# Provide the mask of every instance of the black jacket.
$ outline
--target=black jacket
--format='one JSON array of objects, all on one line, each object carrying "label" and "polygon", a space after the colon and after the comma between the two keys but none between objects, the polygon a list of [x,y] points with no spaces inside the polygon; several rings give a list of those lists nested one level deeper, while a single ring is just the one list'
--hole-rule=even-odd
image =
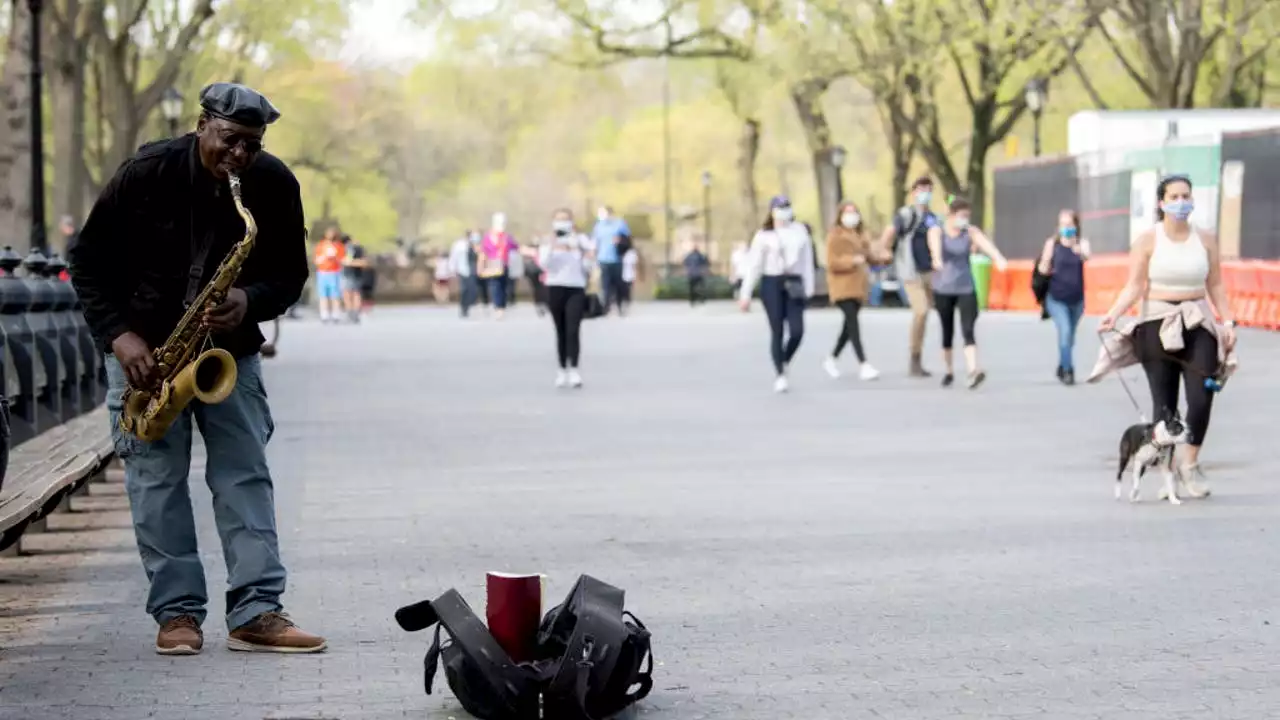
[{"label": "black jacket", "polygon": [[[128,330],[137,333],[153,348],[163,344],[182,317],[195,249],[200,241],[211,242],[200,284],[202,289],[233,245],[242,239],[246,227],[236,211],[226,181],[217,181],[199,162],[194,133],[145,145],[107,183],[68,254],[72,281],[83,304],[85,318],[98,344],[110,354],[112,341]],[[213,335],[213,343],[239,357],[255,354],[265,341],[257,324],[277,318],[298,300],[310,272],[299,183],[284,163],[264,151],[242,175],[242,201],[259,225],[255,245],[234,286],[245,289],[249,304],[244,324],[231,332]]]}]

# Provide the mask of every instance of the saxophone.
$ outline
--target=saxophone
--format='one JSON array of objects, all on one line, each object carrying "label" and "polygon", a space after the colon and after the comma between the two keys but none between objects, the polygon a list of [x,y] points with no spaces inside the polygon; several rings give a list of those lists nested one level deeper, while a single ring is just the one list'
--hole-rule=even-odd
[{"label": "saxophone", "polygon": [[124,391],[119,425],[122,430],[144,441],[151,442],[161,439],[171,425],[194,399],[212,405],[224,401],[236,387],[237,369],[235,358],[225,349],[208,347],[210,331],[202,322],[204,312],[224,302],[253,248],[257,232],[256,221],[242,203],[240,177],[229,175],[230,190],[236,209],[246,225],[246,233],[222,261],[212,279],[201,291],[163,345],[154,350],[158,374],[157,382],[149,389],[127,387]]}]

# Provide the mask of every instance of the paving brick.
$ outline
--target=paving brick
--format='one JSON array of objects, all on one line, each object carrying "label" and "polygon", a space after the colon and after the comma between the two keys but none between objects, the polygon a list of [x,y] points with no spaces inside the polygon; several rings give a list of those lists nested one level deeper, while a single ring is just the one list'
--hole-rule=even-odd
[{"label": "paving brick", "polygon": [[[156,628],[144,612],[145,583],[117,488],[82,498],[60,532],[38,537],[36,555],[0,560],[0,719],[367,720],[466,718],[439,676],[435,696],[422,694],[421,659],[429,637],[402,633],[391,618],[394,608],[456,586],[480,610],[486,569],[546,571],[553,602],[585,571],[627,588],[629,605],[655,634],[656,688],[633,716],[686,720],[1038,718],[1260,718],[1280,705],[1275,529],[1280,500],[1271,487],[1280,459],[1261,439],[1280,401],[1280,335],[1244,332],[1241,373],[1218,399],[1204,460],[1216,494],[1180,507],[1112,502],[1116,440],[1135,415],[1117,381],[1065,389],[1054,380],[1053,328],[1031,317],[984,314],[977,328],[989,382],[975,392],[905,378],[907,318],[901,311],[864,312],[865,345],[885,376],[876,384],[826,378],[818,365],[837,335],[837,315],[812,311],[789,396],[772,394],[764,318],[716,305],[694,311],[673,305],[640,307],[632,318],[590,321],[584,329],[584,391],[555,391],[551,326],[521,306],[504,322],[461,322],[448,310],[380,308],[360,327],[287,322],[279,358],[264,363],[277,429],[271,448],[282,550],[291,574],[286,604],[300,624],[329,636],[332,651],[321,657],[274,657],[228,653],[221,617],[225,576],[206,489],[193,472],[194,498],[211,598],[206,653],[196,658],[159,658],[150,650]],[[1087,320],[1076,361],[1086,370],[1098,349]],[[1130,370],[1134,391],[1145,397],[1142,376]]]}]

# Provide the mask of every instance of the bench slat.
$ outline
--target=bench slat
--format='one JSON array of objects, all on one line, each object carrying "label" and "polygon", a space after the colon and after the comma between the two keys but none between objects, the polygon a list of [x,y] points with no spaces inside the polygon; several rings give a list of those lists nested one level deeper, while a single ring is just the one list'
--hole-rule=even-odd
[{"label": "bench slat", "polygon": [[84,480],[112,457],[113,449],[105,407],[101,407],[25,442],[11,451],[9,470],[4,486],[0,490],[0,534],[37,516],[43,507],[60,493]]}]

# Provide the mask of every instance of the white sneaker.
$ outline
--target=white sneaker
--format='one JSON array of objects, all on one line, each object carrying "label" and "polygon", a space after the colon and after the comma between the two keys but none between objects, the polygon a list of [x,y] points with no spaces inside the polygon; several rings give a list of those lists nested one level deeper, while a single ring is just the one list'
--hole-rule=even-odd
[{"label": "white sneaker", "polygon": [[786,393],[789,389],[789,384],[786,375],[779,375],[775,381],[774,386],[774,391],[777,393]]},{"label": "white sneaker", "polygon": [[861,380],[868,381],[876,380],[881,376],[878,370],[868,362],[861,363],[860,375],[859,376]]},{"label": "white sneaker", "polygon": [[560,388],[565,388],[568,384],[568,377],[564,369],[557,372],[555,383],[555,387]]},{"label": "white sneaker", "polygon": [[1184,465],[1180,466],[1176,475],[1179,488],[1189,497],[1197,499],[1208,497],[1211,493],[1205,475],[1198,465]]},{"label": "white sneaker", "polygon": [[835,358],[829,356],[823,360],[823,368],[831,378],[838,379],[841,375]]},{"label": "white sneaker", "polygon": [[576,388],[582,387],[583,381],[577,369],[570,369],[568,375],[568,380],[571,387]]}]

